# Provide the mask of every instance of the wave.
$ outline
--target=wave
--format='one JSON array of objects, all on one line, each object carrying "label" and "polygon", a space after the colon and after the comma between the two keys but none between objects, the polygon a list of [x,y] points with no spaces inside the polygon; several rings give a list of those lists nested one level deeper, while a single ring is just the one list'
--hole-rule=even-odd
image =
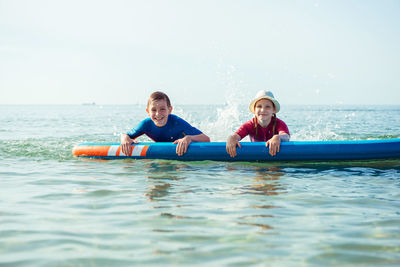
[{"label": "wave", "polygon": [[86,142],[113,142],[117,141],[104,138],[99,138],[93,137],[89,138],[85,134],[85,136],[62,138],[51,137],[33,138],[29,138],[14,140],[0,140],[0,159],[28,159],[26,158],[37,160],[54,160],[61,161],[74,159],[72,153],[72,149],[76,144]]},{"label": "wave", "polygon": [[0,141],[0,158],[25,158],[46,159],[65,160],[72,159],[71,149],[72,149],[74,140],[56,139],[33,139],[29,138],[29,139],[14,140]]}]

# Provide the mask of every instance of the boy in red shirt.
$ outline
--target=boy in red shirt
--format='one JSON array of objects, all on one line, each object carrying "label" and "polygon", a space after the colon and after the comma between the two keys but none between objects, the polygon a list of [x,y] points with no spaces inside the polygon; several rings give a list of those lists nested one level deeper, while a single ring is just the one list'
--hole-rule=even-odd
[{"label": "boy in red shirt", "polygon": [[236,146],[241,147],[239,141],[248,135],[249,135],[252,142],[266,142],[266,146],[269,147],[269,154],[274,157],[279,150],[281,141],[289,141],[290,135],[287,125],[281,120],[276,117],[276,113],[280,110],[280,103],[275,99],[273,94],[269,91],[262,90],[257,93],[255,97],[251,102],[248,109],[254,114],[254,118],[253,118],[242,125],[235,133],[228,137],[226,144],[227,153],[232,157],[236,157]]}]

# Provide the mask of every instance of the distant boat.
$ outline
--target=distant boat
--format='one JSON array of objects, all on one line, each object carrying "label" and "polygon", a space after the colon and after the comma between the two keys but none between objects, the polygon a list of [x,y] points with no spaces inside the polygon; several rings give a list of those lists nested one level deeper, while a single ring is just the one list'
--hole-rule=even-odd
[{"label": "distant boat", "polygon": [[88,103],[90,102],[86,102],[81,105],[96,105],[96,103],[94,102]]}]

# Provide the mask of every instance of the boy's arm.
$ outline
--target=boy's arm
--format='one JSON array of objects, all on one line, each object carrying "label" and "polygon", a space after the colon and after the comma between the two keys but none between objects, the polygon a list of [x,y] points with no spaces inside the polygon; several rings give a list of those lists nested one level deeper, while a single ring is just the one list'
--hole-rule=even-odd
[{"label": "boy's arm", "polygon": [[136,142],[132,139],[126,134],[122,134],[121,137],[121,148],[122,152],[126,155],[130,155],[132,147],[131,144]]},{"label": "boy's arm", "polygon": [[202,133],[203,134],[193,135],[188,135],[189,138],[190,136],[191,141],[196,142],[210,142],[210,138],[206,135]]},{"label": "boy's arm", "polygon": [[177,144],[176,151],[176,153],[180,156],[181,156],[187,152],[187,149],[190,143],[193,142],[210,142],[210,138],[206,135],[202,133],[203,134],[193,135],[187,135],[184,137],[180,139],[174,141],[173,144]]},{"label": "boy's arm", "polygon": [[[131,153],[132,146],[131,145],[132,143],[136,143],[138,142],[134,140],[145,133],[146,127],[148,127],[148,123],[149,119],[144,119],[146,120],[141,121],[137,126],[128,132],[126,133],[122,133],[121,136],[121,148],[122,152],[126,155],[130,155]],[[133,135],[133,138],[129,137]]]}]

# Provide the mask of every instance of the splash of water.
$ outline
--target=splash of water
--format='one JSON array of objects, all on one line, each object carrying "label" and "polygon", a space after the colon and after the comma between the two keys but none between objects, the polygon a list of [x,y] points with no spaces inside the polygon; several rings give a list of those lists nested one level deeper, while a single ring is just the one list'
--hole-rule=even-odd
[{"label": "splash of water", "polygon": [[214,121],[209,121],[200,123],[201,127],[207,130],[212,141],[218,142],[222,141],[226,141],[227,137],[230,135],[240,126],[241,122],[239,118],[241,117],[241,113],[238,105],[227,104],[223,107],[217,108],[217,113],[216,117]]},{"label": "splash of water", "polygon": [[225,102],[223,106],[217,108],[214,120],[206,122],[205,128],[209,129],[211,141],[224,141],[246,121],[252,116],[245,108],[250,100],[248,87],[246,83],[239,78],[239,74],[236,67],[232,65],[224,66],[220,65],[221,71],[218,72],[218,76],[220,77],[221,83],[225,91]]}]

